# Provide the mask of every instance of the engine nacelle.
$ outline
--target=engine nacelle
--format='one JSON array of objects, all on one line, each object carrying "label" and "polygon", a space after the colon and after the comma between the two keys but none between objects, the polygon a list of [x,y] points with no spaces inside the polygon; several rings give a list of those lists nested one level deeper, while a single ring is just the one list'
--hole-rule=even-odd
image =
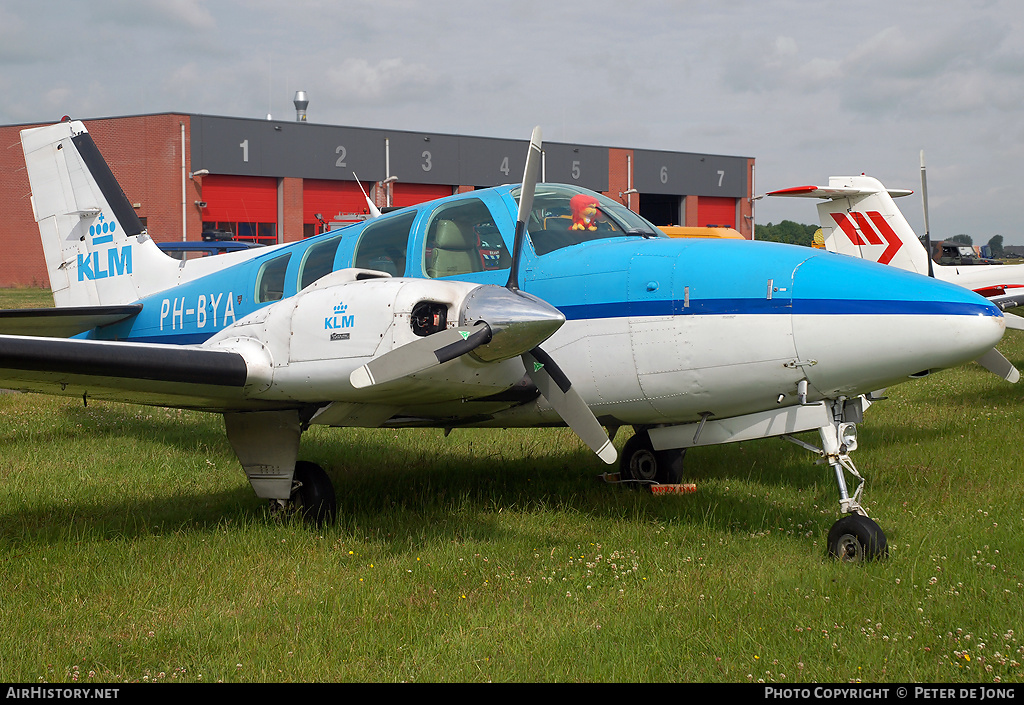
[{"label": "engine nacelle", "polygon": [[[347,269],[333,272],[290,298],[271,304],[229,326],[207,342],[206,346],[233,350],[243,355],[255,374],[258,370],[259,384],[249,385],[248,394],[253,397],[314,403],[326,401],[381,402],[423,401],[479,397],[505,390],[520,380],[525,372],[519,359],[490,364],[465,356],[398,382],[368,390],[356,390],[349,381],[350,373],[370,360],[437,331],[458,326],[466,300],[477,290],[498,288],[464,282],[395,278],[367,270]],[[250,362],[248,353],[259,349],[259,354]]]}]

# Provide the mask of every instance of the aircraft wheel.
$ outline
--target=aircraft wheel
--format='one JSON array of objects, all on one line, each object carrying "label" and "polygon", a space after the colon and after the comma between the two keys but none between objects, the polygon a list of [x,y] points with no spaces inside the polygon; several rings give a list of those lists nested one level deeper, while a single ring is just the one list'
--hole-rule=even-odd
[{"label": "aircraft wheel", "polygon": [[828,551],[830,556],[844,562],[856,563],[886,558],[888,554],[886,537],[878,525],[872,520],[860,514],[850,514],[837,521],[830,530],[828,536]]},{"label": "aircraft wheel", "polygon": [[307,461],[297,461],[293,478],[294,488],[292,494],[292,501],[297,510],[307,519],[319,526],[333,521],[337,510],[337,501],[333,486],[326,472],[317,464]]},{"label": "aircraft wheel", "polygon": [[620,460],[620,474],[624,480],[633,480],[651,483],[672,484],[679,483],[682,477],[683,463],[686,449],[678,449],[663,451],[655,451],[646,431],[639,431],[625,443]]}]

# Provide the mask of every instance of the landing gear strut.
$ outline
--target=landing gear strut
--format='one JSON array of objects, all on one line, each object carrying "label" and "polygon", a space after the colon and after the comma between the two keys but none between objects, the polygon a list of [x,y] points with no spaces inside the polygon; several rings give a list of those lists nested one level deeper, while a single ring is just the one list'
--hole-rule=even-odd
[{"label": "landing gear strut", "polygon": [[[886,558],[888,554],[886,537],[876,522],[870,519],[860,502],[865,482],[848,454],[857,448],[856,425],[848,418],[861,419],[862,407],[858,404],[848,404],[844,397],[831,402],[833,420],[831,424],[818,428],[823,445],[820,449],[790,436],[784,438],[823,456],[819,463],[827,463],[833,469],[839,490],[841,510],[848,515],[837,521],[830,529],[827,542],[829,556],[845,562],[860,562]],[[852,496],[847,489],[846,472],[860,481]]]}]

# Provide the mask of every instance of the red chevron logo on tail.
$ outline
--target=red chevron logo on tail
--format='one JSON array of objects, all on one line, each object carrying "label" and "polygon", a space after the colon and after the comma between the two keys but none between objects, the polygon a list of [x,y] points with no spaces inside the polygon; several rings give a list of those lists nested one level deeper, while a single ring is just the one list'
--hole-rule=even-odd
[{"label": "red chevron logo on tail", "polygon": [[889,264],[902,247],[903,242],[878,211],[870,211],[865,214],[860,212],[846,213],[831,213],[832,217],[854,245],[860,246],[869,245],[883,245],[887,246],[876,261],[882,264]]}]

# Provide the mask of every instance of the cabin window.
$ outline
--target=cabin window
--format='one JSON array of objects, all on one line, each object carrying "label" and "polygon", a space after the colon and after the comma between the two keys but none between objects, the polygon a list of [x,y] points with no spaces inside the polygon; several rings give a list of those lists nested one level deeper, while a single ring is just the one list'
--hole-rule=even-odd
[{"label": "cabin window", "polygon": [[428,276],[432,278],[456,276],[473,272],[490,271],[510,268],[511,259],[499,230],[489,210],[480,199],[470,198],[443,205],[434,211],[428,224],[423,266]]},{"label": "cabin window", "polygon": [[268,260],[261,266],[257,277],[256,290],[256,303],[265,303],[283,299],[285,275],[291,255],[290,253]]},{"label": "cabin window", "polygon": [[417,214],[416,210],[374,221],[365,227],[356,246],[354,262],[356,267],[381,271],[394,276],[402,276],[406,268],[406,256],[410,231]]},{"label": "cabin window", "polygon": [[333,271],[335,256],[342,237],[337,236],[315,244],[307,249],[300,268],[298,290],[305,288]]}]

